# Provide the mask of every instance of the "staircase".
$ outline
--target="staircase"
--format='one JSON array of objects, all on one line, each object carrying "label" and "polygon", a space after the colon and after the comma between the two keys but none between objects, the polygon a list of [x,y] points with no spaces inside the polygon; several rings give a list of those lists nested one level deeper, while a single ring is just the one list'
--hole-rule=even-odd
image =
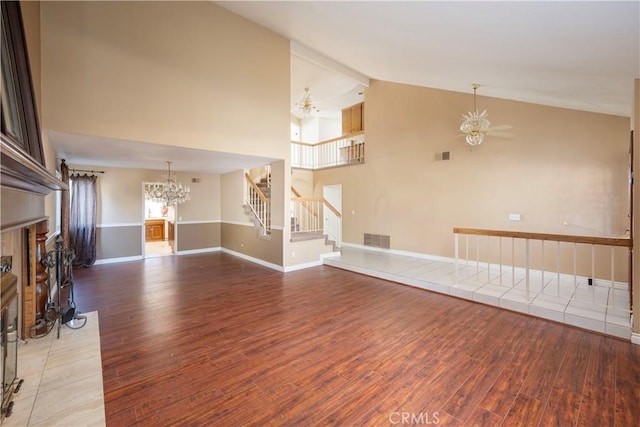
[{"label": "staircase", "polygon": [[[330,239],[328,235],[323,233],[322,231],[312,231],[300,232],[300,231],[293,233],[293,223],[292,226],[292,235],[290,241],[293,242],[321,239],[323,239],[325,246],[332,246],[332,253],[340,250],[335,241]],[[292,218],[292,224],[294,219]]]},{"label": "staircase", "polygon": [[263,178],[256,184],[247,172],[245,175],[247,189],[246,196],[247,198],[244,207],[245,211],[254,224],[254,228],[258,229],[258,238],[271,239],[271,201],[270,174]]},{"label": "staircase", "polygon": [[291,242],[296,242],[319,239],[324,240],[325,246],[331,246],[333,252],[338,251],[340,246],[338,241],[330,237],[324,227],[324,221],[325,215],[329,216],[330,212],[323,213],[323,209],[331,209],[335,210],[326,200],[315,198],[307,198],[301,197],[300,193],[293,187],[291,187],[292,194],[291,205]]}]

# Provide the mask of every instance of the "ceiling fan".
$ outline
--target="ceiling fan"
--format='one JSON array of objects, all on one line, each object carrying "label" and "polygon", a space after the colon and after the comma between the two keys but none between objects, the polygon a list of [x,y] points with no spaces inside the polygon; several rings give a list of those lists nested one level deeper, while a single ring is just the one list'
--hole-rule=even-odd
[{"label": "ceiling fan", "polygon": [[508,125],[492,126],[487,117],[488,115],[486,109],[479,113],[476,107],[476,92],[480,85],[476,83],[472,83],[473,93],[473,109],[474,110],[462,115],[463,121],[459,129],[464,133],[459,136],[465,136],[466,141],[469,145],[474,146],[481,144],[487,135],[509,138],[515,136],[511,133],[501,132],[503,130],[512,129],[512,126]]}]

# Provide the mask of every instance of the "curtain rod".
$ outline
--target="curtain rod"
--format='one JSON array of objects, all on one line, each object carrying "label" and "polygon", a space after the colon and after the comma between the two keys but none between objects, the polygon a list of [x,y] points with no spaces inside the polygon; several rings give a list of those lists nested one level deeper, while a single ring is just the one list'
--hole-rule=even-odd
[{"label": "curtain rod", "polygon": [[89,170],[71,169],[70,168],[70,172],[79,172],[96,173],[106,173],[103,171]]}]

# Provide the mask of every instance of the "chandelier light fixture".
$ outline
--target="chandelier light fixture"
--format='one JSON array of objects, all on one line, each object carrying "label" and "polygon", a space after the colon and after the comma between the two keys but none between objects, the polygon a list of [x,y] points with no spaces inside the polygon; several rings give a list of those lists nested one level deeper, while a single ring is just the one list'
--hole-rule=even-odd
[{"label": "chandelier light fixture", "polygon": [[476,83],[472,84],[473,92],[473,109],[474,110],[462,115],[463,121],[460,127],[460,129],[465,136],[466,141],[469,145],[474,146],[481,144],[486,134],[488,134],[490,129],[490,123],[487,117],[488,115],[486,110],[483,110],[480,114],[477,110],[476,105],[476,92],[480,85]]},{"label": "chandelier light fixture", "polygon": [[166,206],[182,203],[190,199],[190,188],[177,181],[176,176],[171,174],[171,161],[167,161],[168,169],[168,173],[165,177],[165,180],[145,185],[145,199],[156,202],[164,203]]},{"label": "chandelier light fixture", "polygon": [[309,92],[309,87],[305,87],[305,93],[302,98],[297,104],[298,108],[303,111],[304,115],[307,116],[311,113],[315,111],[319,111],[313,100]]}]

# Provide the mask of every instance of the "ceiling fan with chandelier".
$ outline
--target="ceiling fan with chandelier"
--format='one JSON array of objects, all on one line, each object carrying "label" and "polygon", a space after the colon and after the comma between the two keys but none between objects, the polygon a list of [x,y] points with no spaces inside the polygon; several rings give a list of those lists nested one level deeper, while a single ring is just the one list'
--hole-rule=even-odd
[{"label": "ceiling fan with chandelier", "polygon": [[516,135],[500,131],[512,129],[512,126],[508,125],[492,126],[487,118],[488,114],[486,109],[479,113],[476,107],[476,92],[480,85],[476,83],[472,83],[473,93],[473,110],[463,115],[463,122],[459,129],[464,133],[459,136],[465,136],[466,143],[472,146],[480,145],[483,142],[485,135],[509,138]]}]

